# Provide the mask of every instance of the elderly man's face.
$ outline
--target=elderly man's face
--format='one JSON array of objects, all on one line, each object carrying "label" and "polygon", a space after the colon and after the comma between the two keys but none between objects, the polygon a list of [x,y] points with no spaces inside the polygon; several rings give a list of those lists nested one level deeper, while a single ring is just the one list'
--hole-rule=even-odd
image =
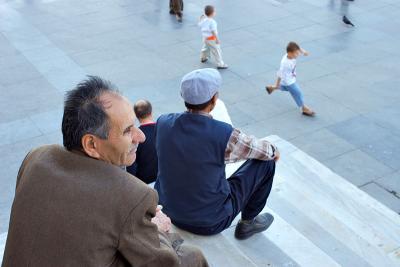
[{"label": "elderly man's face", "polygon": [[96,140],[98,145],[96,149],[100,156],[99,159],[120,166],[129,166],[136,160],[136,152],[138,144],[144,142],[145,138],[143,132],[134,125],[135,115],[132,106],[126,98],[113,94],[106,94],[100,98],[105,107],[106,113],[108,114],[110,126],[108,138],[107,140]]}]

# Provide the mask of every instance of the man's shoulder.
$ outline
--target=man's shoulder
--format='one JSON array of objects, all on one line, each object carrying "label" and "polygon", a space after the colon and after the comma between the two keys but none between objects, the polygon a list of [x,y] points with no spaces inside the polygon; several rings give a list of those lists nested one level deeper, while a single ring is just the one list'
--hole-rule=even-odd
[{"label": "man's shoulder", "polygon": [[149,194],[154,194],[154,189],[153,189],[149,186],[136,177],[132,175],[127,172],[123,172],[125,173],[122,178],[121,185],[122,185],[121,192],[123,192],[127,198],[138,200]]},{"label": "man's shoulder", "polygon": [[66,150],[61,146],[57,144],[53,144],[49,145],[45,145],[38,147],[34,148],[28,152],[23,161],[22,165],[26,165],[28,163],[37,159],[39,159],[54,154],[62,153],[62,152]]},{"label": "man's shoulder", "polygon": [[233,129],[232,125],[228,123],[218,120],[214,119],[212,119],[215,125],[219,126],[218,127],[226,129],[232,131]]},{"label": "man's shoulder", "polygon": [[137,178],[129,174],[130,178],[126,180],[123,186],[124,187],[120,189],[119,194],[118,201],[116,202],[117,206],[123,210],[128,211],[137,210],[138,207],[145,210],[152,207],[156,207],[158,203],[158,196],[157,192],[152,188]]},{"label": "man's shoulder", "polygon": [[32,149],[29,153],[30,154],[40,154],[50,152],[57,152],[65,150],[65,148],[58,144],[49,144],[47,145],[43,145]]},{"label": "man's shoulder", "polygon": [[175,119],[182,115],[184,113],[169,113],[165,114],[162,114],[157,120],[157,125],[163,122]]},{"label": "man's shoulder", "polygon": [[283,64],[287,62],[288,62],[287,54],[285,54],[282,56],[281,63],[282,64]]},{"label": "man's shoulder", "polygon": [[154,130],[156,126],[156,122],[152,123],[150,123],[141,125],[140,124],[139,129],[145,132],[146,131],[150,131]]}]

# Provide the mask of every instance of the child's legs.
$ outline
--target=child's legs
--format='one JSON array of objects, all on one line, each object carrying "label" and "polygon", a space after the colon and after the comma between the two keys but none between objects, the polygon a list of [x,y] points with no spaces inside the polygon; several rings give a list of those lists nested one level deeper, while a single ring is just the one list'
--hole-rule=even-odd
[{"label": "child's legs", "polygon": [[292,84],[287,86],[283,86],[283,84],[280,89],[284,91],[288,91],[289,92],[299,108],[304,106],[304,104],[303,94],[300,88],[297,84],[298,83],[294,83]]},{"label": "child's legs", "polygon": [[203,60],[208,59],[210,55],[210,51],[209,47],[206,40],[205,42],[204,40],[203,46],[201,50],[201,59]]},{"label": "child's legs", "polygon": [[224,64],[222,57],[222,52],[219,44],[215,44],[217,43],[213,40],[214,41],[207,41],[208,44],[212,55],[213,55],[218,66],[223,66]]}]

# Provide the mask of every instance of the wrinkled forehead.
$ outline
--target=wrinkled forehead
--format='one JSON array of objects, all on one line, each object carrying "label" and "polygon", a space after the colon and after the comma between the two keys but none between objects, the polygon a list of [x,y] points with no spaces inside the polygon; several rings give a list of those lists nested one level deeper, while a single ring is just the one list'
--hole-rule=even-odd
[{"label": "wrinkled forehead", "polygon": [[120,95],[113,93],[106,93],[100,97],[100,101],[101,101],[110,120],[112,128],[114,126],[120,129],[124,129],[132,125],[135,119],[135,116],[132,105],[128,99]]}]

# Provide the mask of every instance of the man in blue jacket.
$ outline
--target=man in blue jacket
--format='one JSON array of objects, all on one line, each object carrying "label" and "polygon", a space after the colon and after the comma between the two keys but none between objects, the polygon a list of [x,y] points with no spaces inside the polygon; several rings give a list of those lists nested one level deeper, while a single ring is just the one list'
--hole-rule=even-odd
[{"label": "man in blue jacket", "polygon": [[[184,76],[181,83],[181,95],[188,111],[181,113],[163,115],[158,120],[156,130],[156,148],[159,161],[159,172],[155,186],[165,211],[176,226],[196,234],[207,235],[217,234],[230,226],[235,217],[241,212],[241,219],[236,227],[235,237],[239,239],[245,239],[256,233],[266,230],[271,224],[274,216],[267,213],[260,214],[264,207],[271,190],[275,169],[275,163],[279,158],[279,153],[276,147],[265,140],[261,140],[246,135],[238,129],[234,128],[229,124],[214,120],[210,114],[214,107],[218,98],[218,91],[222,82],[219,72],[213,69],[199,69],[191,72]],[[226,179],[225,170],[225,164],[242,160],[247,160],[230,178]]]}]

